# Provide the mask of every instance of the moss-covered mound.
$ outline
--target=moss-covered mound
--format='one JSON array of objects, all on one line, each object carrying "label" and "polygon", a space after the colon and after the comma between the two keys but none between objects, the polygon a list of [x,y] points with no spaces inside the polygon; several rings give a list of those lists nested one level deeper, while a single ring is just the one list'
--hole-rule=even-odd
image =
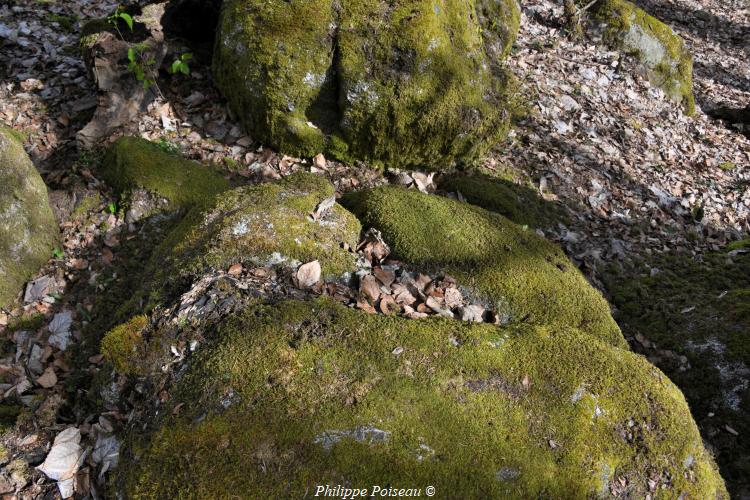
[{"label": "moss-covered mound", "polygon": [[361,228],[356,218],[336,203],[318,218],[311,216],[325,200],[333,202],[334,188],[325,177],[299,172],[274,183],[238,188],[224,193],[210,202],[192,209],[164,242],[156,258],[158,267],[167,270],[170,276],[196,275],[211,268],[221,269],[235,263],[246,262],[258,265],[268,265],[319,260],[324,276],[336,276],[354,269],[355,255],[343,248],[345,242],[351,249],[356,246]]},{"label": "moss-covered mound", "polygon": [[516,223],[534,228],[541,228],[554,227],[557,222],[566,221],[566,215],[562,206],[544,200],[538,193],[532,189],[504,179],[480,174],[473,175],[453,175],[441,180],[439,185],[440,189],[453,193],[459,193],[470,203],[500,214]]},{"label": "moss-covered mound", "polygon": [[102,164],[101,172],[105,181],[123,195],[137,189],[142,189],[157,196],[168,200],[173,208],[181,208],[205,201],[228,188],[229,184],[218,172],[208,167],[167,152],[154,143],[140,138],[132,137],[122,137],[111,146]]},{"label": "moss-covered mound", "polygon": [[661,88],[675,101],[682,104],[687,114],[694,114],[695,104],[692,86],[692,56],[685,47],[683,40],[666,25],[626,0],[599,0],[594,8],[594,17],[605,26],[605,38],[609,43],[634,55],[646,69],[650,80]]},{"label": "moss-covered mound", "polygon": [[127,498],[297,498],[314,495],[317,485],[344,485],[371,490],[373,486],[422,489],[432,485],[438,498],[588,498],[620,491],[634,498],[656,493],[672,498],[720,498],[726,495],[723,482],[703,445],[682,394],[666,377],[643,358],[572,330],[529,326],[505,329],[440,319],[415,320],[369,315],[321,300],[313,303],[291,302],[253,308],[219,326],[215,344],[203,348],[176,389],[169,405],[179,408],[179,416],[169,416],[149,439],[133,435],[129,451],[138,461],[122,460],[119,476]]},{"label": "moss-covered mound", "polygon": [[438,3],[426,0],[375,2],[367,0],[294,0],[282,3],[262,0],[228,0],[223,4],[214,59],[214,79],[232,107],[255,137],[287,153],[309,157],[326,150],[342,159],[361,159],[396,167],[417,166],[443,168],[458,162],[469,162],[505,135],[510,117],[508,101],[509,78],[498,64],[514,40],[521,16],[516,0],[485,0],[474,2],[445,0]]},{"label": "moss-covered mound", "polygon": [[502,216],[466,203],[396,187],[383,187],[351,194],[343,203],[357,215],[365,226],[379,228],[397,256],[407,262],[424,266],[440,268],[491,301],[498,311],[512,321],[575,327],[600,339],[618,346],[624,346],[624,340],[610,313],[608,303],[586,280],[560,249],[530,230],[525,230]]},{"label": "moss-covered mound", "polygon": [[611,269],[605,277],[605,283],[618,310],[617,317],[625,332],[639,337],[648,346],[644,350],[683,390],[704,436],[710,441],[730,490],[739,498],[750,493],[750,323],[750,254],[738,252],[732,253],[731,248],[721,252],[712,252],[696,258],[686,254],[673,253],[656,256],[649,261],[623,269]]},{"label": "moss-covered mound", "polygon": [[30,278],[48,261],[59,238],[59,231],[49,204],[48,196],[45,184],[26,153],[17,133],[10,129],[0,127],[0,307],[6,306],[14,300],[26,281]]}]

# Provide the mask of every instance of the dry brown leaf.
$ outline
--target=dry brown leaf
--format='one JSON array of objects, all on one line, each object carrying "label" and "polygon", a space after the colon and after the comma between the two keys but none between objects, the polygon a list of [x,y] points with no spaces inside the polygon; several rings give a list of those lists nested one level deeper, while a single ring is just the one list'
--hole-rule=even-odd
[{"label": "dry brown leaf", "polygon": [[298,268],[296,275],[297,287],[304,289],[308,289],[313,287],[321,279],[321,270],[320,263],[316,260],[302,265]]}]

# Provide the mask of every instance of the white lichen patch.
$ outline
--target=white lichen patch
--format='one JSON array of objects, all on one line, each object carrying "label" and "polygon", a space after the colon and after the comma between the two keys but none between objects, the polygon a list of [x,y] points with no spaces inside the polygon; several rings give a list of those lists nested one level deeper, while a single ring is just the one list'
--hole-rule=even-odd
[{"label": "white lichen patch", "polygon": [[366,426],[360,426],[353,429],[345,430],[333,430],[325,431],[314,438],[313,442],[322,445],[324,449],[329,450],[335,445],[345,439],[352,439],[361,443],[373,444],[385,442],[389,440],[391,433],[377,428],[371,424]]}]

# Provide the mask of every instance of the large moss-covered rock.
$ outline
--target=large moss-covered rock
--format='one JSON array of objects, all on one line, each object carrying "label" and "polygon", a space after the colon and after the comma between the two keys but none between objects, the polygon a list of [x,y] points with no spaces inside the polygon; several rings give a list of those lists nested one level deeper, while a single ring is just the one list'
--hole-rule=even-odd
[{"label": "large moss-covered rock", "polygon": [[251,308],[219,325],[215,343],[204,347],[177,385],[156,431],[145,439],[142,432],[133,432],[126,453],[139,459],[122,460],[118,473],[126,498],[300,498],[314,495],[318,486],[367,488],[374,497],[372,486],[422,489],[432,485],[437,498],[590,498],[620,494],[635,498],[655,493],[666,498],[727,498],[723,482],[702,443],[681,392],[658,370],[641,357],[571,329],[534,327],[500,328],[441,319],[413,320],[366,314],[321,300],[312,303],[292,302]]},{"label": "large moss-covered rock", "polygon": [[553,227],[559,222],[567,221],[567,215],[562,204],[547,201],[539,195],[538,191],[505,179],[482,174],[465,175],[461,173],[443,178],[439,184],[440,189],[453,193],[459,194],[470,203],[500,214],[506,217],[515,223],[535,228],[542,228]]},{"label": "large moss-covered rock", "polygon": [[[703,434],[711,444],[729,489],[738,499],[750,494],[750,440],[746,436],[750,435],[750,309],[750,254],[744,253],[748,240],[731,245],[722,251],[699,254],[672,252],[656,255],[645,261],[619,269],[613,265],[604,275],[605,284],[618,310],[617,317],[625,332],[640,339],[636,344],[682,388]],[[733,435],[725,426],[739,435]]]},{"label": "large moss-covered rock", "polygon": [[59,238],[59,231],[49,204],[48,196],[45,184],[26,153],[18,136],[13,130],[0,127],[0,307],[8,305],[16,296],[23,286],[24,282],[30,278],[48,261]]},{"label": "large moss-covered rock", "polygon": [[367,0],[294,0],[282,3],[260,0],[227,0],[223,5],[214,58],[215,82],[250,131],[261,140],[290,154],[309,156],[327,150],[343,159],[362,159],[391,166],[447,167],[457,162],[469,162],[504,135],[510,116],[508,101],[509,78],[498,64],[516,37],[520,15],[516,0],[483,0],[471,3],[459,0],[374,2]]},{"label": "large moss-covered rock", "polygon": [[[297,173],[273,183],[243,187],[228,191],[210,201],[191,210],[164,242],[156,259],[159,267],[168,271],[170,277],[199,274],[210,269],[221,269],[238,262],[246,262],[258,265],[291,264],[319,260],[324,277],[332,277],[354,270],[355,255],[344,248],[345,244],[351,249],[357,245],[361,226],[352,214],[333,202],[334,188],[328,180],[321,176],[304,173]],[[331,202],[331,208],[319,217],[312,216],[324,201]]]},{"label": "large moss-covered rock", "polygon": [[692,86],[692,56],[686,48],[682,39],[666,25],[626,0],[599,0],[594,9],[594,17],[605,26],[605,38],[609,43],[634,55],[646,70],[650,80],[661,88],[675,101],[682,104],[687,114],[694,114],[695,104]]},{"label": "large moss-covered rock", "polygon": [[122,194],[126,195],[133,191],[141,189],[168,201],[172,208],[185,208],[208,200],[217,194],[229,188],[229,184],[216,170],[165,151],[156,144],[141,138],[125,136],[120,138],[111,146],[104,159],[101,172],[105,181]]},{"label": "large moss-covered rock", "polygon": [[397,256],[409,263],[441,269],[458,278],[462,284],[473,288],[477,294],[489,300],[499,313],[504,314],[509,321],[571,326],[614,345],[623,346],[624,340],[610,313],[608,303],[586,280],[560,249],[535,233],[513,223],[501,215],[458,201],[397,187],[384,187],[354,193],[345,199],[344,204],[359,216],[364,226],[379,228]]}]

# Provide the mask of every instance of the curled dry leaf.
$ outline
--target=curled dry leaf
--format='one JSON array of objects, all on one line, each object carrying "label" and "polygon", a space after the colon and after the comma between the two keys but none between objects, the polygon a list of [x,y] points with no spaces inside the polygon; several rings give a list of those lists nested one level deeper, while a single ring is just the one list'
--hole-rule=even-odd
[{"label": "curled dry leaf", "polygon": [[317,221],[324,217],[330,210],[335,205],[336,199],[335,195],[332,196],[321,201],[317,206],[314,212],[311,213],[310,216],[313,221]]},{"label": "curled dry leaf", "polygon": [[297,284],[300,288],[307,289],[312,288],[321,278],[321,268],[320,263],[316,260],[302,265],[297,269],[296,278]]},{"label": "curled dry leaf", "polygon": [[359,286],[360,293],[370,301],[370,303],[375,303],[381,294],[380,287],[378,282],[374,276],[368,274],[360,280],[360,288]]},{"label": "curled dry leaf", "polygon": [[37,468],[51,479],[58,481],[61,495],[65,498],[72,496],[72,483],[68,481],[73,478],[85,459],[84,449],[80,446],[81,435],[80,430],[75,427],[69,427],[61,432],[56,436],[52,447],[44,462]]}]

